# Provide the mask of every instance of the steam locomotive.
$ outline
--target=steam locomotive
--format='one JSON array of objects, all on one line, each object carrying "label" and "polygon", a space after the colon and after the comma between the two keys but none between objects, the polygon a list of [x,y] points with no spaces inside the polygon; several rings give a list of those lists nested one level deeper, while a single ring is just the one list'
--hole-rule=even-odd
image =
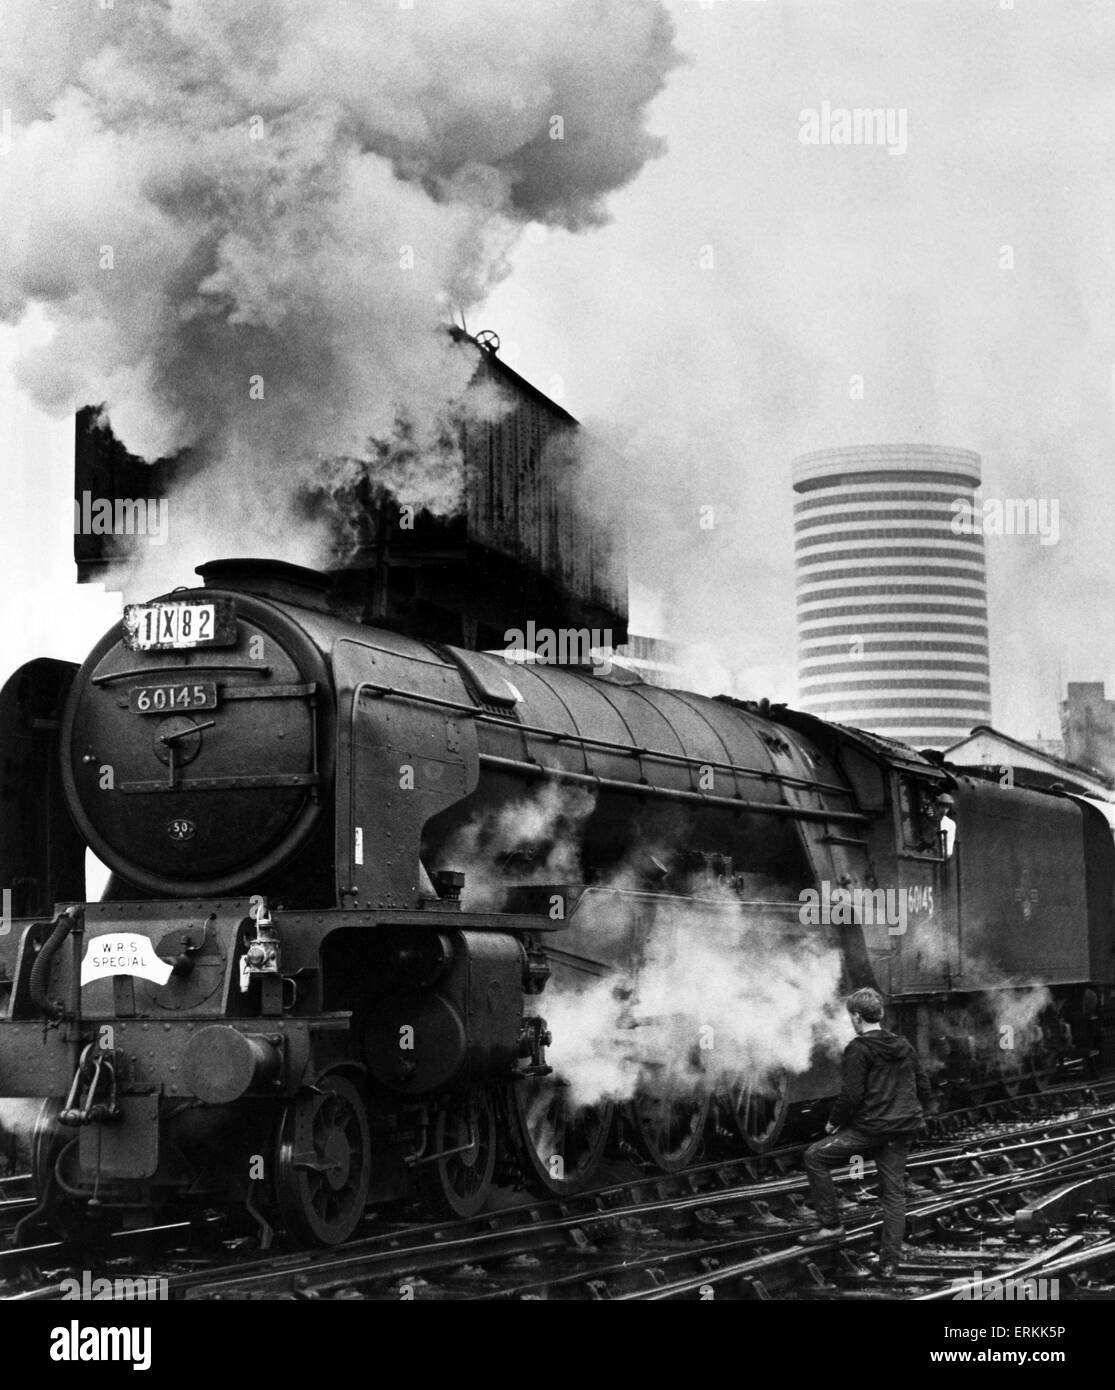
[{"label": "steam locomotive", "polygon": [[[658,1171],[685,1168],[710,1144],[761,1152],[835,1093],[838,1065],[828,1052],[794,1075],[756,1067],[700,1085],[696,1041],[650,1068],[633,1099],[576,1105],[562,1067],[563,1036],[547,1024],[547,999],[616,974],[633,975],[663,913],[684,902],[687,922],[737,953],[774,939],[838,955],[844,988],[875,984],[889,999],[892,1025],[915,1041],[942,1090],[1043,1085],[1070,1059],[1096,1055],[1115,968],[1115,845],[1104,815],[1080,796],[1002,786],[885,740],[789,710],[656,688],[622,672],[518,663],[365,625],[335,606],[325,577],[291,565],[240,560],[202,566],[202,585],[129,607],[73,679],[58,734],[64,800],[79,838],[113,873],[101,902],[61,901],[0,933],[0,1096],[47,1096],[34,1136],[35,1222],[79,1230],[92,1214],[139,1223],[155,1212],[220,1206],[246,1213],[267,1242],[277,1227],[304,1243],[336,1244],[353,1234],[368,1204],[420,1197],[438,1215],[470,1216],[508,1179],[559,1195],[589,1182],[615,1149]],[[544,786],[582,796],[573,858],[551,855],[554,826],[532,827],[527,810]],[[1044,1003],[1015,1038],[1000,1007],[1039,988]],[[474,830],[501,817],[520,829],[488,855]],[[878,900],[902,904],[901,920],[869,909]],[[809,915],[802,902],[846,906]],[[693,1085],[659,1084],[680,1070]]]}]

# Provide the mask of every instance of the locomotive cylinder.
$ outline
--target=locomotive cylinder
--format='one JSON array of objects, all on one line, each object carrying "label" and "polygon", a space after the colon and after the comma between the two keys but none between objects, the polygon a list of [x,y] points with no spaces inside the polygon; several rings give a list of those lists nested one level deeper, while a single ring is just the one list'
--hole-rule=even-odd
[{"label": "locomotive cylinder", "polygon": [[394,1092],[415,1095],[467,1084],[479,1077],[509,1074],[517,1062],[526,958],[522,947],[513,938],[474,932],[453,933],[453,957],[435,990],[402,990],[377,997],[368,1012],[364,1030],[364,1058],[376,1083]]},{"label": "locomotive cylinder", "polygon": [[231,1026],[220,1024],[203,1028],[191,1037],[184,1052],[183,1063],[184,1077],[191,1093],[207,1104],[225,1104],[239,1099],[250,1092],[266,1088],[280,1078],[282,1067],[282,1052],[264,1036],[244,1033]]}]

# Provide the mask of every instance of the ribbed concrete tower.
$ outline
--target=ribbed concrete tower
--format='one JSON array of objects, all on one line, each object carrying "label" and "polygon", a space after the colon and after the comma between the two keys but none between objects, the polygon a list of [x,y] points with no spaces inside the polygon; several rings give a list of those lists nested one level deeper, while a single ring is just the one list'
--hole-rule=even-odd
[{"label": "ribbed concrete tower", "polygon": [[990,723],[990,691],[983,535],[953,533],[954,500],[972,501],[981,476],[979,454],[964,450],[925,445],[879,445],[825,450],[798,457],[793,468],[800,699],[802,708],[830,720],[875,731],[919,747],[944,748],[976,725]]}]

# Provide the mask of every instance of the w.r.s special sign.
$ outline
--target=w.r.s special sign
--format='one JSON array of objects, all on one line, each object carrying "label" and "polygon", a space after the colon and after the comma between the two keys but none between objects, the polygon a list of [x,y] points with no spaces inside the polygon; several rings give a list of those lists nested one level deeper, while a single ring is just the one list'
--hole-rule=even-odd
[{"label": "w.r.s special sign", "polygon": [[112,933],[89,938],[81,969],[81,982],[83,986],[98,978],[119,975],[130,975],[148,979],[159,985],[165,985],[172,973],[172,967],[157,956],[151,941],[147,936],[129,933]]}]

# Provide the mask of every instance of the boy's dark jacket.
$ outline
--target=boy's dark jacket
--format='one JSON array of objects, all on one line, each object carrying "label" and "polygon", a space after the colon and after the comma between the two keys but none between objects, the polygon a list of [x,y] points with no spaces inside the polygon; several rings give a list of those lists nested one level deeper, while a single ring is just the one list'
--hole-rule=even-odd
[{"label": "boy's dark jacket", "polygon": [[843,1087],[830,1115],[830,1123],[837,1128],[851,1126],[866,1134],[913,1132],[918,1128],[931,1095],[930,1084],[909,1041],[884,1029],[857,1036],[845,1049],[842,1063]]}]

